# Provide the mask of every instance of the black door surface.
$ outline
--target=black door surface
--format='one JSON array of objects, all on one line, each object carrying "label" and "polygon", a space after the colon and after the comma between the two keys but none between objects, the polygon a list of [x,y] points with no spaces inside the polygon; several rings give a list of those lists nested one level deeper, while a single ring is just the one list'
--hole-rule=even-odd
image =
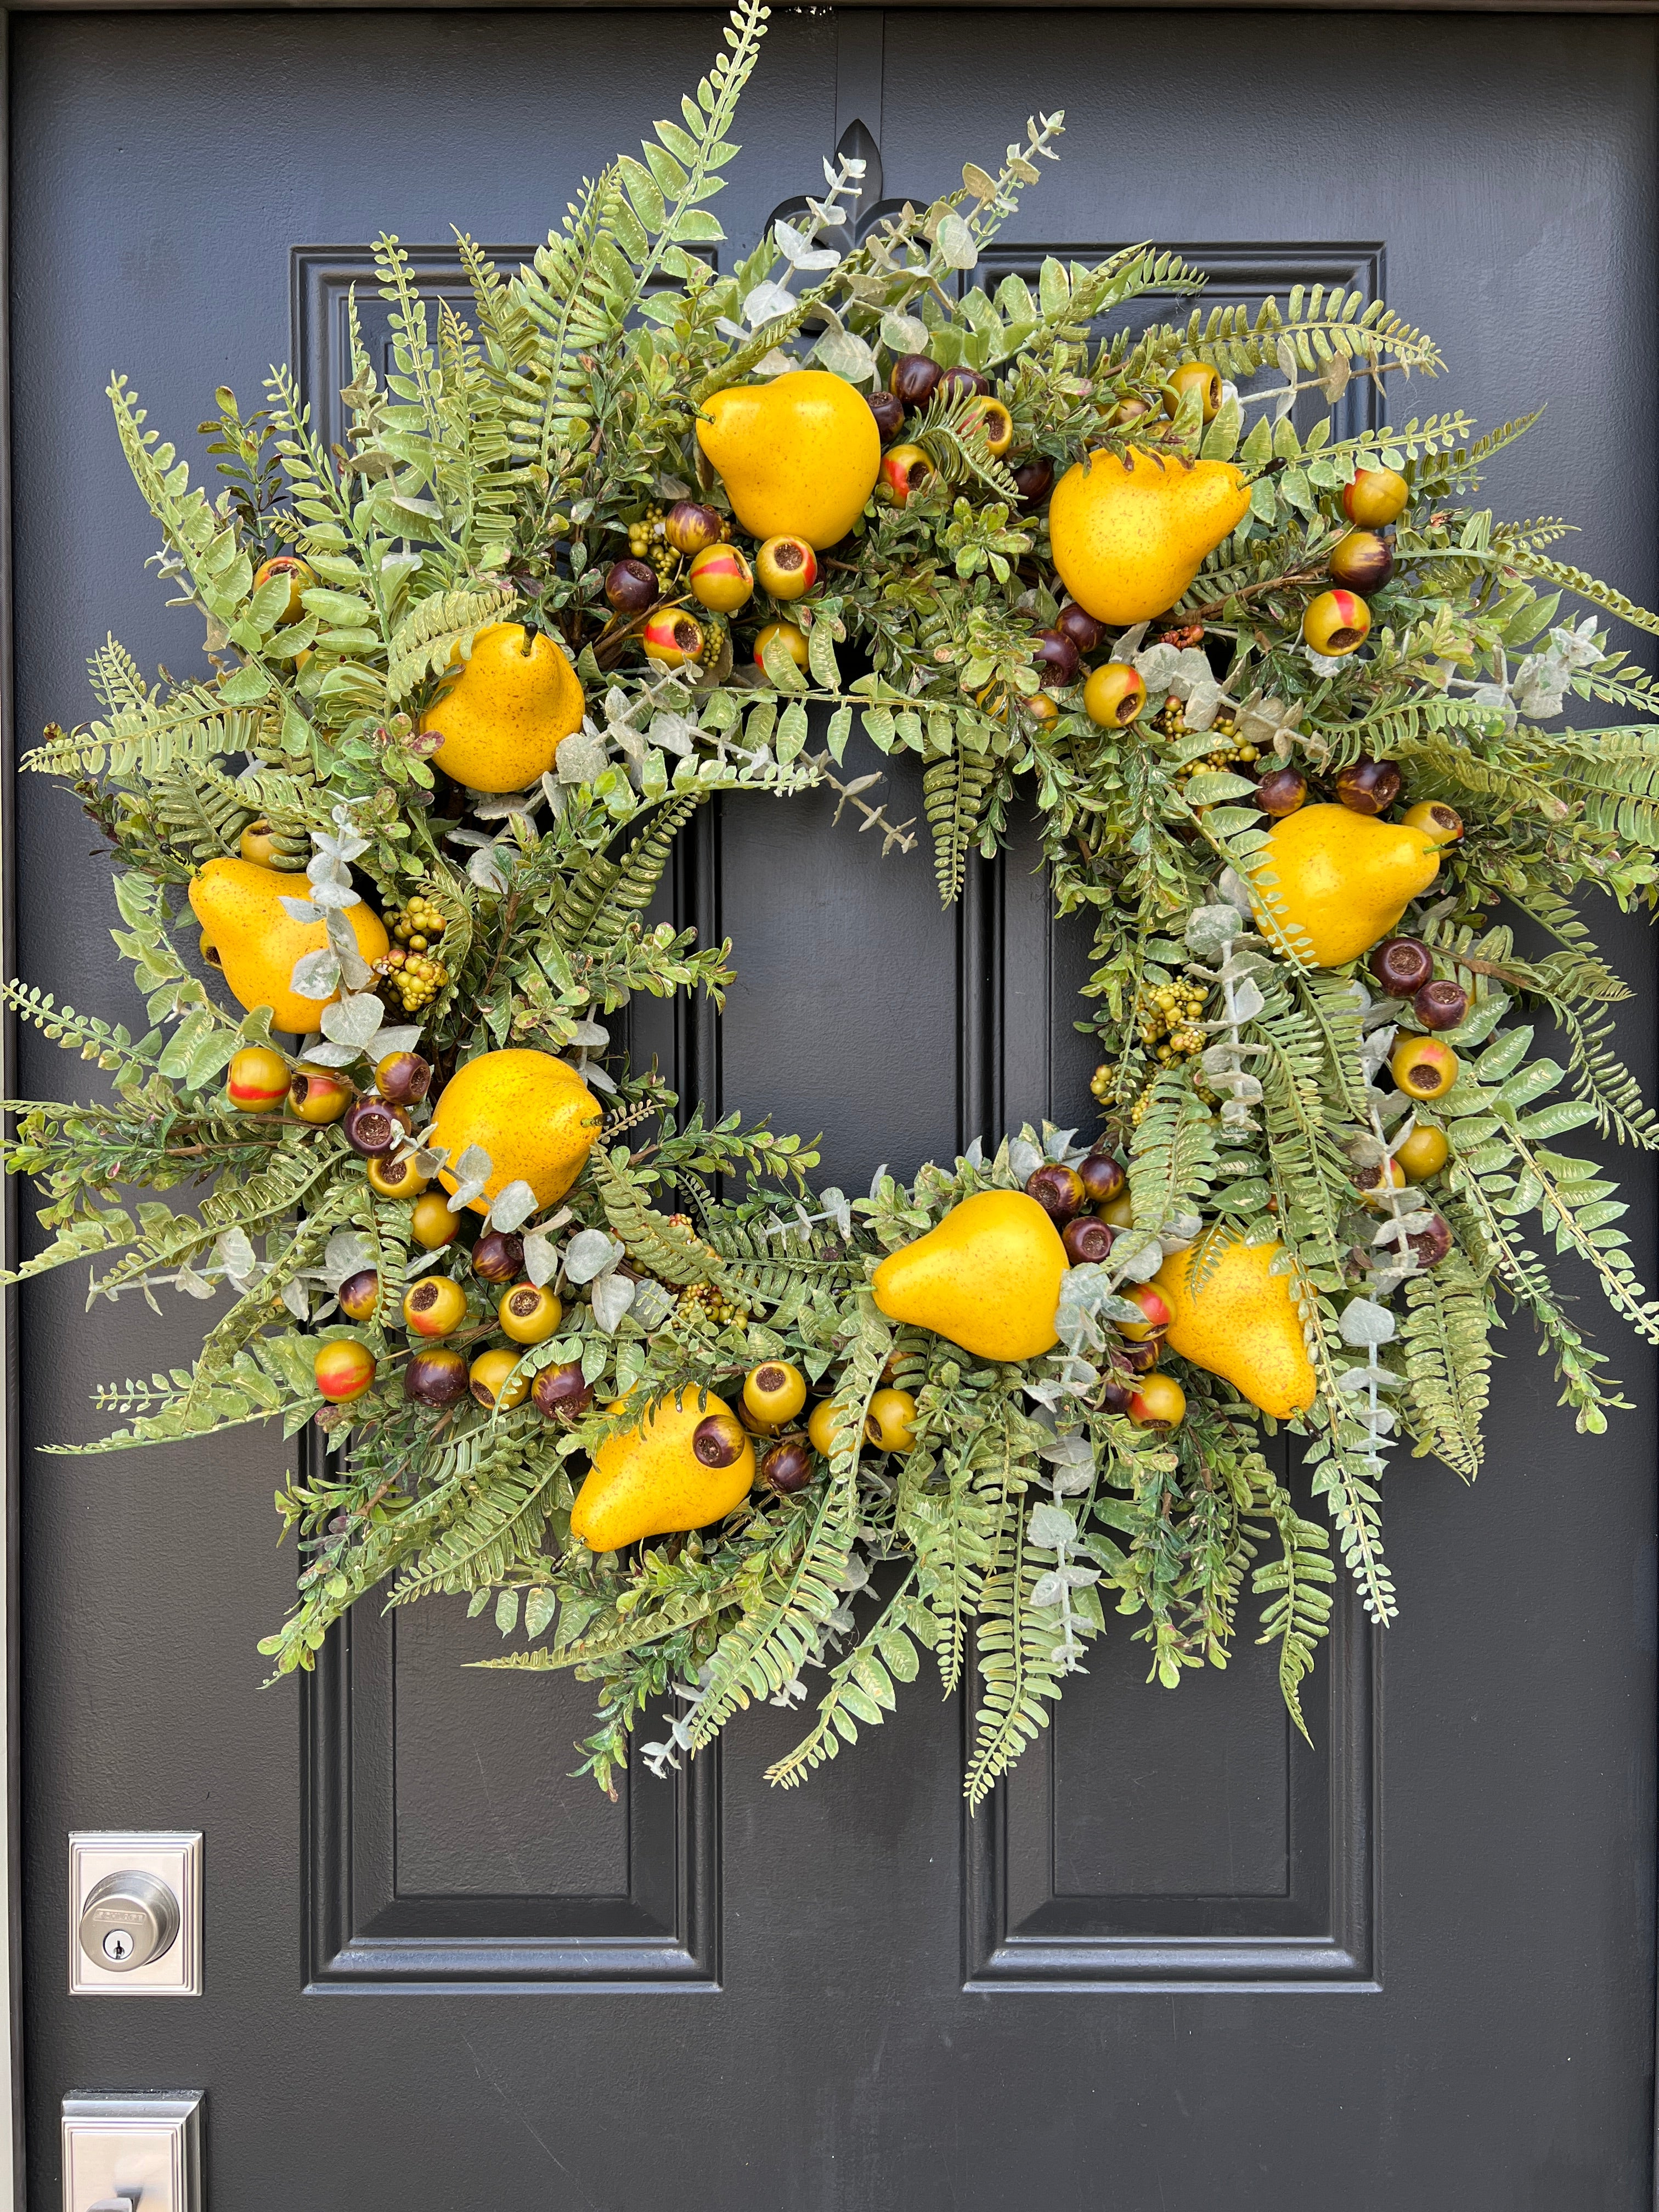
[{"label": "black door surface", "polygon": [[[1488,1472],[1471,1493],[1432,1463],[1402,1463],[1387,1498],[1403,1619],[1377,1640],[1346,1602],[1309,1706],[1316,1750],[1290,1735],[1265,1652],[1164,1694],[1119,1625],[997,1802],[963,1822],[962,1715],[921,1695],[801,1791],[769,1792],[761,1772],[800,1732],[796,1715],[758,1709],[689,1775],[633,1773],[616,1805],[568,1774],[586,1693],[567,1680],[462,1673],[495,1641],[460,1605],[357,1621],[309,1686],[262,1692],[254,1637],[282,1615],[294,1558],[271,1541],[283,1446],[254,1431],[166,1453],[70,1462],[26,1450],[23,1475],[24,1867],[31,2206],[58,2204],[58,2101],[68,2088],[204,2088],[213,2212],[412,2212],[1058,2208],[1245,2212],[1632,2212],[1651,2203],[1654,1630],[1651,1362],[1614,1346],[1640,1410],[1595,1445],[1577,1437],[1518,1327],[1506,1337]],[[1064,152],[1001,248],[1009,266],[1152,236],[1214,268],[1222,297],[1322,277],[1375,289],[1443,341],[1455,383],[1402,392],[1401,413],[1461,403],[1489,422],[1553,402],[1492,487],[1507,512],[1579,518],[1583,563],[1653,601],[1655,23],[1607,16],[780,10],[741,120],[744,156],[719,209],[732,246],[750,240],[856,116],[879,138],[885,194],[931,198],[1044,110],[1068,110]],[[707,66],[718,15],[644,11],[14,15],[11,212],[18,740],[88,711],[82,665],[110,625],[143,663],[188,666],[200,636],[143,569],[154,532],[122,467],[102,386],[117,365],[185,447],[220,381],[252,398],[269,364],[294,355],[321,410],[338,382],[341,301],[382,228],[421,247],[433,283],[453,282],[448,225],[509,249],[543,234],[580,179],[639,138]],[[635,1037],[710,1097],[831,1136],[823,1175],[850,1187],[1037,1114],[1085,1119],[1088,1059],[1071,1026],[1079,961],[1020,851],[941,916],[925,850],[884,859],[815,800],[754,801],[710,821],[681,857],[674,896],[706,930],[732,935],[743,978],[719,1031],[659,1018]],[[205,1831],[205,1994],[120,2002],[66,1995],[65,1835],[99,1826]],[[19,966],[78,1008],[143,1024],[111,956],[109,876],[69,797],[28,778],[15,795]],[[22,1298],[20,1382],[26,1447],[99,1432],[88,1386],[185,1358],[197,1309],[80,1308],[67,1271]],[[1650,1069],[1650,940],[1635,922],[1612,950],[1643,988],[1622,1049]],[[35,1036],[20,1042],[23,1095],[57,1095],[92,1076]],[[921,811],[902,768],[881,797],[895,817]]]}]

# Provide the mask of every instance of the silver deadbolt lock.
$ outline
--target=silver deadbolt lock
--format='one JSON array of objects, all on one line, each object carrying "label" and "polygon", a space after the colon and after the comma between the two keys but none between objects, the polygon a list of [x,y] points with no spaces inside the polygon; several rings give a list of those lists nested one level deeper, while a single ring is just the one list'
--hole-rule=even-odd
[{"label": "silver deadbolt lock", "polygon": [[105,1972],[125,1973],[139,1970],[163,1956],[177,1939],[181,1923],[179,1900],[173,1891],[155,1875],[137,1869],[115,1872],[100,1880],[87,1895],[79,1919],[79,1942],[87,1958]]}]

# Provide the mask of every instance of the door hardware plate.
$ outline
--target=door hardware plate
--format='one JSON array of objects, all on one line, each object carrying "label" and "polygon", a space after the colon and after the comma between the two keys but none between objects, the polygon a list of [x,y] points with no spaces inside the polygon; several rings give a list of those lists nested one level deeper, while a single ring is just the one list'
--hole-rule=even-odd
[{"label": "door hardware plate", "polygon": [[135,2212],[204,2212],[200,2092],[106,2095],[76,2091],[64,2097],[62,2110],[63,2212],[93,2212],[100,2206],[128,2203]]},{"label": "door hardware plate", "polygon": [[[203,1836],[201,1832],[76,1832],[70,1835],[69,1928],[69,1985],[71,1995],[199,1996],[203,1990]],[[161,1884],[178,1903],[178,1933],[159,1954],[135,1969],[125,1958],[104,1963],[82,1942],[82,1921],[94,1889],[110,1876],[134,1872]]]}]

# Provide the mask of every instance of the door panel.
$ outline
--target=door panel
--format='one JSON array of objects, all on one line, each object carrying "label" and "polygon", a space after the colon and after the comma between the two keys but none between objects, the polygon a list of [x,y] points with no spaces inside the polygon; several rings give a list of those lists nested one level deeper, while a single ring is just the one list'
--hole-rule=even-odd
[{"label": "door panel", "polygon": [[[971,1825],[959,1813],[963,1716],[917,1686],[894,1717],[799,1792],[769,1792],[761,1771],[802,1733],[799,1714],[760,1707],[689,1774],[629,1773],[613,1803],[569,1775],[587,1706],[580,1684],[462,1671],[500,1645],[457,1606],[356,1621],[309,1685],[260,1692],[253,1636],[280,1614],[293,1559],[270,1543],[283,1447],[257,1434],[126,1459],[27,1458],[24,1478],[25,1909],[33,2203],[56,2203],[58,2100],[68,2087],[205,2086],[215,2206],[648,2208],[670,2187],[684,2212],[1223,2204],[1231,2211],[1636,2212],[1650,2192],[1654,1671],[1651,1360],[1600,1326],[1641,1410],[1594,1448],[1574,1434],[1518,1327],[1497,1395],[1489,1470],[1471,1493],[1427,1462],[1390,1474],[1389,1532],[1407,1609],[1382,1650],[1346,1604],[1308,1700],[1313,1750],[1289,1734],[1265,1651],[1166,1695],[1119,1621],[1006,1790]],[[1211,262],[1222,299],[1307,277],[1373,285],[1443,342],[1455,380],[1400,395],[1398,414],[1464,404],[1490,423],[1548,396],[1559,404],[1493,478],[1501,506],[1580,519],[1582,561],[1652,600],[1651,293],[1656,30],[1649,19],[928,11],[776,13],[720,216],[741,246],[857,115],[880,133],[884,194],[929,198],[1045,106],[1071,108],[1063,155],[998,252],[1000,268],[1153,236]],[[81,664],[111,625],[144,663],[191,667],[198,642],[142,571],[154,534],[123,474],[101,386],[118,362],[181,445],[217,380],[250,394],[289,351],[325,408],[343,293],[382,228],[447,257],[452,221],[482,240],[527,240],[707,66],[719,15],[672,11],[14,18],[13,318],[19,737],[85,710]],[[822,1178],[848,1188],[1030,1116],[1085,1121],[1091,1051],[1074,1028],[1087,942],[1049,916],[1030,828],[941,915],[926,844],[886,855],[823,794],[727,804],[682,842],[667,904],[735,949],[728,1009],[634,1008],[632,1041],[687,1093],[826,1138]],[[206,1995],[186,2004],[108,2004],[63,1994],[65,1831],[127,1824],[207,1831]],[[22,971],[85,1011],[141,1018],[108,953],[108,872],[67,796],[29,781],[16,795]],[[96,1434],[88,1383],[186,1358],[198,1314],[104,1306],[89,1322],[67,1276],[21,1298],[22,1413],[30,1444]],[[1610,934],[1636,981],[1620,1048],[1653,1069],[1650,939],[1635,922]],[[890,822],[921,815],[919,774],[854,744]],[[26,1036],[24,1091],[75,1090],[90,1073]]]}]

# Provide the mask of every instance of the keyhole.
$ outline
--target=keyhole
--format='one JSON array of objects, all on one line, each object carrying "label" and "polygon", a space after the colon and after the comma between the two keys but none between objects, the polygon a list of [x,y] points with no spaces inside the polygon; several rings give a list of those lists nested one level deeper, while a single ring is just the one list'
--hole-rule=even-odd
[{"label": "keyhole", "polygon": [[133,1940],[129,1932],[122,1929],[112,1929],[103,1936],[101,1947],[106,1957],[113,1962],[121,1963],[130,1957],[134,1948]]}]

